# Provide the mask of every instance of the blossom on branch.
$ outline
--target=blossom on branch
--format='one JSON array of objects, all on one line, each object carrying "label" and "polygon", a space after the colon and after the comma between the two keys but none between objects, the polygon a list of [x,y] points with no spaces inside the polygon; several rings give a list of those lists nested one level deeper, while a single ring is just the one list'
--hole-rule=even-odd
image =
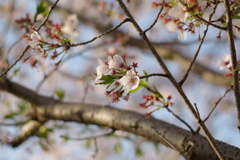
[{"label": "blossom on branch", "polygon": [[44,51],[40,45],[41,41],[42,41],[42,37],[38,34],[39,33],[35,31],[31,34],[30,38],[30,42],[29,40],[28,44],[31,48],[31,55],[39,57],[42,55],[43,55]]},{"label": "blossom on branch", "polygon": [[42,39],[40,35],[39,36],[38,32],[34,31],[31,35],[30,40],[28,43],[28,45],[32,47],[33,48],[38,45],[41,41]]},{"label": "blossom on branch", "polygon": [[124,88],[125,92],[128,92],[132,90],[137,88],[139,84],[140,79],[139,78],[136,74],[136,72],[132,70],[128,70],[130,71],[127,71],[126,75],[122,77],[119,81],[120,83]]},{"label": "blossom on branch", "polygon": [[176,23],[171,21],[171,23],[170,21],[167,25],[167,28],[169,32],[174,32],[178,30],[178,39],[182,40],[186,40],[186,36],[187,36],[185,31]]},{"label": "blossom on branch", "polygon": [[95,81],[99,81],[97,80],[101,79],[103,73],[104,74],[105,72],[106,75],[111,74],[112,70],[112,69],[109,68],[108,62],[109,62],[111,58],[109,55],[108,60],[109,61],[104,64],[101,59],[98,59],[99,66],[96,68],[97,73],[97,77],[96,77]]},{"label": "blossom on branch", "polygon": [[232,67],[232,63],[230,54],[223,54],[221,59],[218,60],[217,63],[220,68],[220,70],[222,70],[226,68],[231,69]]},{"label": "blossom on branch", "polygon": [[71,14],[73,15],[68,16],[64,23],[63,27],[61,29],[62,32],[67,35],[70,36],[70,39],[73,40],[77,37],[79,33],[77,29],[77,28],[79,24],[79,22],[76,14]]},{"label": "blossom on branch", "polygon": [[188,16],[187,10],[185,6],[181,3],[179,2],[178,4],[171,8],[168,12],[169,15],[173,17],[178,18],[181,22],[185,22]]},{"label": "blossom on branch", "polygon": [[118,69],[122,67],[124,67],[124,61],[122,57],[118,55],[114,55],[112,59],[109,60],[109,68],[112,69]]}]

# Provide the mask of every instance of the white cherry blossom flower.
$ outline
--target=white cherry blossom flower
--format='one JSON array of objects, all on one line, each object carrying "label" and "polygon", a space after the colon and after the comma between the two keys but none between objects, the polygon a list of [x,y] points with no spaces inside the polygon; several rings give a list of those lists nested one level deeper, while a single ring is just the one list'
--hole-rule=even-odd
[{"label": "white cherry blossom flower", "polygon": [[187,10],[185,6],[181,3],[179,2],[178,4],[171,8],[168,12],[169,15],[176,18],[180,18],[178,19],[182,22],[185,22],[188,16]]},{"label": "white cherry blossom flower", "polygon": [[[104,74],[105,73],[107,75],[111,74],[112,70],[113,69],[110,69],[108,64],[104,64],[101,59],[98,59],[99,66],[96,68],[97,73],[97,77],[96,77],[95,81],[99,81],[97,80],[101,79],[103,73]],[[110,55],[108,58],[108,63],[111,58]]]},{"label": "white cherry blossom flower", "polygon": [[36,46],[39,44],[42,38],[41,37],[38,33],[38,32],[35,31],[31,34],[30,39],[31,37],[31,41],[28,42],[28,45],[34,48]]},{"label": "white cherry blossom flower", "polygon": [[178,39],[182,40],[186,40],[187,34],[186,36],[186,32],[182,29],[179,29],[179,28],[178,24],[171,21],[171,23],[170,21],[167,25],[167,28],[169,32],[174,32],[178,30]]},{"label": "white cherry blossom flower", "polygon": [[130,71],[127,71],[126,75],[122,77],[119,81],[120,83],[124,88],[125,92],[128,92],[132,90],[137,88],[139,84],[140,79],[139,78],[136,74],[136,72],[132,70],[128,70]]},{"label": "white cherry blossom flower", "polygon": [[68,16],[65,21],[63,27],[61,29],[62,32],[67,35],[70,36],[70,39],[73,40],[77,37],[79,33],[77,29],[77,28],[79,24],[79,22],[76,14],[71,14],[73,15]]},{"label": "white cherry blossom flower", "polygon": [[230,54],[223,54],[221,59],[218,60],[217,63],[220,68],[220,70],[222,70],[226,68],[231,68],[232,67],[232,63]]},{"label": "white cherry blossom flower", "polygon": [[124,61],[122,57],[118,55],[114,55],[112,59],[110,59],[109,64],[109,68],[114,69],[118,69],[124,66]]},{"label": "white cherry blossom flower", "polygon": [[34,47],[31,47],[31,55],[38,57],[42,56],[44,52],[44,50],[38,45]]}]

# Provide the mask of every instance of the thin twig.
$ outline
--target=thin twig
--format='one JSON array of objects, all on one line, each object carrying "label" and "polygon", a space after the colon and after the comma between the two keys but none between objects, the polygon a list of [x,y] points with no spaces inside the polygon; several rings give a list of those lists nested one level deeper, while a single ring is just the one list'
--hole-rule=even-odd
[{"label": "thin twig", "polygon": [[23,125],[28,122],[30,121],[28,120],[25,121],[13,123],[8,123],[0,122],[0,125],[7,126],[14,126]]},{"label": "thin twig", "polygon": [[174,116],[180,121],[186,125],[190,130],[192,133],[195,133],[191,126],[182,119],[180,117],[167,107],[165,107],[168,111],[169,112]]},{"label": "thin twig", "polygon": [[199,111],[196,103],[194,103],[195,108],[197,113],[198,119],[199,120],[201,120]]},{"label": "thin twig", "polygon": [[[215,104],[213,108],[211,110],[208,115],[203,121],[204,124],[209,118],[217,106],[220,102],[226,95],[233,87],[232,85],[231,87],[230,87],[225,91],[224,95],[221,96]],[[198,127],[195,132],[196,133],[198,133],[200,129],[199,127]]]},{"label": "thin twig", "polygon": [[155,24],[156,24],[163,9],[164,5],[164,0],[163,0],[161,9],[160,10],[152,25],[144,31],[143,32],[145,35],[146,33],[146,32],[153,28]]},{"label": "thin twig", "polygon": [[[113,27],[109,30],[95,37],[88,41],[80,43],[68,45],[71,47],[80,46],[81,45],[85,45],[92,42],[101,37],[112,32],[113,31],[117,29],[123,24],[130,21],[130,20],[131,19],[127,18],[125,19],[120,23],[117,25]],[[60,47],[63,45],[59,45]]]},{"label": "thin twig", "polygon": [[[29,49],[29,45],[28,45],[18,59],[8,68],[3,72],[0,76],[1,77],[4,75],[18,63],[22,58],[28,50]],[[59,1],[60,0],[56,0],[56,1],[52,7],[51,8],[47,16],[40,26],[38,27],[37,31],[39,31],[44,24],[45,24],[48,19],[50,15],[50,14],[55,7]]]},{"label": "thin twig", "polygon": [[[73,54],[68,57],[61,62],[57,68],[52,69],[49,73],[44,75],[44,77],[41,81],[37,86],[35,90],[35,91],[39,91],[40,88],[45,81],[54,73],[56,72],[54,71],[59,71],[61,74],[61,71],[57,69],[61,68],[59,67],[61,66],[69,60],[77,56],[81,55],[85,52],[91,49],[94,49],[102,45],[102,43],[95,46],[91,47],[89,47],[78,53],[77,54]],[[78,78],[76,77],[75,77],[76,79]],[[95,58],[94,60],[96,60]]]},{"label": "thin twig", "polygon": [[197,15],[195,15],[194,18],[195,18],[202,22],[206,25],[208,25],[212,26],[221,30],[227,30],[227,28],[226,27],[222,27],[215,24],[211,23],[206,20],[202,18]]},{"label": "thin twig", "polygon": [[188,98],[182,88],[178,83],[169,70],[163,60],[159,55],[156,50],[151,43],[146,35],[147,34],[144,34],[142,30],[129,11],[125,5],[122,0],[117,0],[120,6],[128,17],[129,17],[133,25],[138,33],[142,38],[145,43],[148,47],[149,49],[155,57],[157,61],[162,68],[165,73],[168,74],[168,78],[177,90],[181,96],[186,105],[194,117],[196,121],[205,134],[208,141],[220,160],[225,160],[221,151],[215,140],[209,131],[205,124],[200,121],[199,122],[198,116],[193,106]]},{"label": "thin twig", "polygon": [[210,111],[208,115],[203,121],[205,123],[211,115],[212,113],[220,102],[226,95],[233,87],[232,85],[231,87],[230,87],[225,91],[224,95],[221,96],[215,104],[211,111]]},{"label": "thin twig", "polygon": [[81,138],[72,138],[67,136],[63,136],[63,135],[60,137],[65,138],[69,140],[80,140],[78,141],[89,139],[97,138],[107,136],[112,134],[117,130],[113,129],[109,132],[105,133],[104,133],[97,136],[92,136]]},{"label": "thin twig", "polygon": [[[204,32],[203,36],[196,52],[193,59],[192,60],[189,67],[187,71],[180,82],[179,83],[181,87],[183,84],[186,80],[192,68],[192,67],[196,60],[201,48],[207,34],[209,26],[209,24],[207,24],[205,29]],[[209,17],[209,21],[211,21],[212,17],[215,12],[218,5],[218,4],[217,2],[213,9],[213,11],[210,15]]]},{"label": "thin twig", "polygon": [[29,48],[29,46],[27,46],[23,52],[17,60],[9,67],[3,72],[0,76],[1,77],[4,75],[18,63],[22,58],[25,54]]},{"label": "thin twig", "polygon": [[97,139],[96,138],[92,139],[94,140],[95,151],[93,155],[91,156],[94,158],[95,158],[98,152],[98,150]]},{"label": "thin twig", "polygon": [[59,1],[60,0],[56,0],[56,1],[52,6],[45,19],[39,27],[38,26],[37,33],[41,28],[44,24],[45,24],[49,17],[51,13]]},{"label": "thin twig", "polygon": [[167,74],[163,74],[153,73],[154,74],[150,74],[143,76],[138,77],[141,79],[142,79],[154,76],[167,77],[169,76]]},{"label": "thin twig", "polygon": [[239,82],[237,66],[238,66],[236,51],[234,41],[234,37],[232,25],[232,10],[231,12],[230,7],[229,0],[224,0],[225,7],[226,13],[226,18],[227,30],[227,34],[230,51],[232,64],[233,82],[234,83],[233,85],[236,104],[238,115],[238,128],[240,132],[240,99]]},{"label": "thin twig", "polygon": [[160,137],[162,139],[173,149],[176,151],[180,152],[178,153],[180,154],[184,157],[186,156],[178,149],[168,140],[158,131],[153,127],[151,127]]}]

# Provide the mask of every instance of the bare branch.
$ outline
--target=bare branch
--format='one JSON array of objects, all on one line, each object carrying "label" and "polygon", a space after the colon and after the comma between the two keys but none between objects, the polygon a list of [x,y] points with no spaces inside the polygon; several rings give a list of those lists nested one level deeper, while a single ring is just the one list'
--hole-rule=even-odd
[{"label": "bare branch", "polygon": [[208,21],[202,18],[197,15],[194,15],[195,18],[207,25],[208,25],[212,26],[221,30],[227,30],[227,28],[226,27],[222,27],[215,24],[211,23]]},{"label": "bare branch", "polygon": [[145,35],[146,33],[147,32],[154,27],[154,26],[157,22],[157,20],[158,20],[161,13],[163,9],[164,5],[164,2],[166,1],[163,0],[161,9],[160,10],[152,25],[143,32]]},{"label": "bare branch", "polygon": [[[80,43],[74,44],[69,45],[72,47],[83,45],[85,45],[92,42],[101,37],[108,34],[117,29],[123,24],[131,20],[128,18],[125,19],[120,23],[109,30],[95,37],[88,41]],[[61,46],[60,44],[59,46]]]},{"label": "bare branch", "polygon": [[185,155],[178,149],[168,140],[158,131],[153,127],[150,127],[165,141],[170,147],[171,145],[171,149],[172,148],[177,151],[178,151],[178,153],[182,155],[184,157],[186,157],[186,155]]},{"label": "bare branch", "polygon": [[217,106],[220,102],[226,95],[231,89],[232,91],[233,86],[229,87],[231,88],[228,88],[225,92],[218,100],[215,104],[214,106],[211,110],[208,115],[203,121],[205,123],[211,115]]},{"label": "bare branch", "polygon": [[232,65],[233,80],[234,92],[236,104],[238,115],[238,128],[240,132],[240,99],[239,82],[237,66],[238,65],[236,51],[234,42],[234,38],[232,20],[232,10],[231,12],[230,7],[229,0],[224,0],[225,8],[226,12],[226,16],[227,32],[229,46],[230,50]]},{"label": "bare branch", "polygon": [[66,136],[62,135],[61,137],[69,140],[78,140],[79,141],[89,139],[95,139],[101,137],[108,136],[114,133],[116,130],[112,129],[111,130],[111,131],[105,133],[95,136],[91,136],[80,138],[73,138]]},{"label": "bare branch", "polygon": [[196,121],[200,127],[203,131],[212,147],[218,156],[221,160],[225,160],[224,159],[222,152],[217,145],[213,137],[203,122],[202,124],[200,120],[199,122],[198,116],[191,103],[179,84],[177,83],[175,79],[170,72],[160,56],[159,55],[151,43],[146,35],[145,35],[140,27],[131,14],[125,5],[122,0],[117,0],[120,6],[128,17],[129,17],[136,30],[142,38],[146,44],[149,48],[152,53],[155,57],[161,67],[166,74],[168,74],[168,78],[177,90],[181,96],[186,105],[194,117]]},{"label": "bare branch", "polygon": [[167,107],[163,107],[166,108],[168,111],[169,112],[180,121],[186,125],[190,130],[193,134],[194,132],[194,131],[191,126],[187,123],[181,118],[171,110]]},{"label": "bare branch", "polygon": [[143,76],[139,76],[140,79],[142,79],[154,76],[167,77],[169,76],[167,74],[153,73],[154,74],[150,74]]},{"label": "bare branch", "polygon": [[0,122],[0,125],[7,126],[17,126],[27,124],[25,123],[29,122],[29,120],[25,120],[27,121],[23,121],[14,123],[8,123]]},{"label": "bare branch", "polygon": [[[178,83],[182,86],[183,84],[186,80],[192,68],[192,67],[196,60],[201,48],[207,34],[208,28],[209,28],[209,24],[207,24],[205,29],[204,32],[203,36],[196,52],[192,61],[191,62],[189,67],[187,71],[183,77],[183,79]],[[213,9],[213,11],[210,15],[209,17],[209,21],[211,21],[212,17],[215,12],[218,5],[218,3],[216,3]]]}]

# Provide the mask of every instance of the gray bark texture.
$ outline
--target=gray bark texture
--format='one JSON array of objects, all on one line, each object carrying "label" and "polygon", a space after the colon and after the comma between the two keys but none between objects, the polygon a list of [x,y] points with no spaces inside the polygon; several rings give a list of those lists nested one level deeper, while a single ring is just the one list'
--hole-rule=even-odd
[{"label": "gray bark texture", "polygon": [[[163,121],[152,118],[146,118],[141,114],[131,111],[121,110],[108,106],[101,106],[93,104],[67,103],[60,102],[48,97],[41,96],[30,90],[16,83],[6,80],[2,80],[0,83],[0,89],[8,92],[31,103],[32,107],[28,111],[27,115],[32,119],[24,125],[21,129],[18,137],[7,143],[14,147],[18,146],[30,137],[34,135],[36,130],[44,123],[50,120],[72,121],[87,124],[95,124],[95,125],[108,127],[117,130],[122,130],[144,137],[151,141],[163,144],[177,151],[187,159],[196,160],[214,160],[218,158],[205,137],[197,133],[193,134],[189,131]],[[240,160],[240,149],[225,143],[217,141],[217,143],[227,160]]]}]

